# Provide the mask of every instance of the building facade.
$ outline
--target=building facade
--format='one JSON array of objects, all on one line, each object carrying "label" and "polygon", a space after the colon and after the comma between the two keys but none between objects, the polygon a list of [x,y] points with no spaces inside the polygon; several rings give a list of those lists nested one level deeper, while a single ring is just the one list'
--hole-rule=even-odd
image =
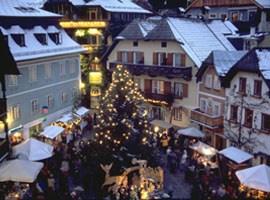
[{"label": "building facade", "polygon": [[18,76],[11,75],[6,78],[7,93],[8,121],[10,135],[20,135],[25,139],[30,137],[34,134],[39,132],[47,125],[56,120],[65,113],[72,110],[75,101],[80,95],[80,82],[81,78],[79,54],[85,51],[80,45],[73,41],[59,25],[60,16],[37,8],[30,7],[21,1],[13,0],[12,5],[5,1],[1,1],[1,19],[0,27],[12,54],[22,75]]},{"label": "building facade", "polygon": [[253,164],[254,165],[265,163],[268,164],[270,163],[269,135],[270,131],[270,114],[269,109],[270,105],[269,90],[269,77],[270,72],[269,68],[270,54],[270,50],[266,48],[256,48],[251,50],[239,61],[233,66],[227,74],[222,84],[226,87],[226,98],[224,120],[224,133],[228,142],[228,146],[232,145],[240,148],[254,155]]},{"label": "building facade", "polygon": [[[126,66],[133,75],[134,80],[144,95],[145,99],[145,107],[152,118],[162,120],[170,123],[177,127],[188,127],[190,124],[190,111],[197,107],[197,96],[198,92],[195,75],[202,62],[212,50],[216,49],[229,50],[235,50],[226,39],[223,34],[215,34],[215,23],[223,23],[222,21],[206,23],[198,19],[174,18],[150,18],[147,20],[138,20],[134,21],[123,31],[119,34],[111,47],[104,56],[107,60],[107,68],[113,70],[116,65],[121,64]],[[202,46],[202,41],[209,45]],[[194,26],[198,28],[198,32],[194,30]],[[223,37],[223,43],[218,38]]]}]

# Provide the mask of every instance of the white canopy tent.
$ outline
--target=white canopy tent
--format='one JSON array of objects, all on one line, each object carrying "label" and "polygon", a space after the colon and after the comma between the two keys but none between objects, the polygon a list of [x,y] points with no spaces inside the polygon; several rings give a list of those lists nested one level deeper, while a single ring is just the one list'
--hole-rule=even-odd
[{"label": "white canopy tent", "polygon": [[78,116],[82,117],[86,115],[89,111],[88,109],[84,107],[82,107],[78,108],[75,112]]},{"label": "white canopy tent", "polygon": [[44,143],[32,138],[29,139],[13,147],[12,150],[14,156],[19,156],[19,158],[26,159],[31,161],[35,161],[42,160],[48,158],[52,156],[53,148],[51,145]]},{"label": "white canopy tent", "polygon": [[198,142],[194,144],[191,146],[189,147],[192,149],[206,156],[212,156],[216,154],[217,152],[218,151],[214,148],[200,141],[198,141]]},{"label": "white canopy tent", "polygon": [[270,169],[267,165],[263,164],[261,165],[255,166],[247,169],[236,171],[236,175],[240,181],[243,185],[254,189],[263,191],[268,192],[270,192]]},{"label": "white canopy tent", "polygon": [[34,182],[41,169],[43,168],[43,163],[39,162],[35,162],[22,160],[14,159],[16,160],[5,161],[0,164],[0,182],[8,181],[21,182],[25,182],[30,183]]},{"label": "white canopy tent", "polygon": [[168,129],[172,127],[173,127],[173,125],[167,122],[160,120],[154,119],[156,120],[154,120],[149,123],[155,126],[157,126],[161,128]]},{"label": "white canopy tent", "polygon": [[63,115],[59,120],[58,118],[57,122],[62,122],[68,124],[72,123],[73,119],[72,118],[72,113],[70,113]]},{"label": "white canopy tent", "polygon": [[233,161],[237,163],[238,164],[242,163],[254,157],[250,154],[238,149],[234,147],[228,147],[228,148],[221,150],[219,153],[223,155]]},{"label": "white canopy tent", "polygon": [[191,127],[189,128],[181,129],[177,131],[178,135],[180,134],[183,135],[193,137],[199,137],[201,138],[205,136],[205,134],[196,128],[195,127]]},{"label": "white canopy tent", "polygon": [[53,139],[58,135],[64,131],[65,129],[56,125],[52,125],[54,126],[49,126],[44,128],[44,130],[41,134],[51,139]]}]

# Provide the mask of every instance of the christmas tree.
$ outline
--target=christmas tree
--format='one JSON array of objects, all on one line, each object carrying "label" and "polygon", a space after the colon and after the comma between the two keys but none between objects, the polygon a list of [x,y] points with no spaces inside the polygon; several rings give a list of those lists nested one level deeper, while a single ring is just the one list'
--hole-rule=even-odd
[{"label": "christmas tree", "polygon": [[97,119],[97,127],[95,133],[95,140],[96,142],[102,150],[103,154],[107,156],[105,160],[106,161],[110,162],[112,156],[128,165],[129,161],[125,161],[126,155],[120,154],[124,150],[126,154],[131,155],[131,154],[138,158],[148,160],[150,165],[155,165],[155,149],[156,135],[152,130],[150,125],[147,111],[141,109],[141,105],[144,101],[144,97],[140,92],[136,83],[134,83],[129,72],[122,65],[118,65],[112,75],[112,81],[104,95],[100,103],[99,112]]}]

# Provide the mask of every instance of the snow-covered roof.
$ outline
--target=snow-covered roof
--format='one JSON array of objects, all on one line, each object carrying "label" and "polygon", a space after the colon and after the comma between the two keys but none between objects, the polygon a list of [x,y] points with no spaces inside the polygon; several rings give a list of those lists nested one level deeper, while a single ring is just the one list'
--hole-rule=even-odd
[{"label": "snow-covered roof", "polygon": [[153,13],[149,11],[145,9],[144,9],[131,1],[132,0],[92,0],[86,3],[84,0],[70,0],[71,3],[75,6],[99,6],[103,8],[105,10],[111,12],[117,12],[136,13],[141,13],[150,14]]},{"label": "snow-covered roof", "polygon": [[225,155],[224,156],[230,159],[239,164],[244,162],[254,157],[250,154],[238,149],[234,147],[229,147],[225,149],[224,149],[218,153]]},{"label": "snow-covered roof", "polygon": [[[25,46],[20,46],[15,42],[11,36],[9,36],[8,43],[11,52],[15,60],[16,61],[20,61],[32,59],[36,59],[46,57],[61,55],[76,53],[78,53],[86,51],[86,50],[70,38],[63,29],[59,29],[59,32],[61,40],[60,44],[56,44],[55,42],[51,40],[51,38],[47,36],[47,45],[43,45],[36,39],[34,35],[35,31],[39,29],[44,30],[42,27],[37,26],[37,28],[35,27],[31,29],[24,29],[22,30],[25,37]],[[23,29],[18,26],[13,26],[9,29],[5,29],[2,27],[0,28],[5,30],[8,34],[15,33],[15,29],[19,30]],[[47,33],[47,31],[45,28],[45,33]]]},{"label": "snow-covered roof", "polygon": [[46,0],[24,0],[24,2],[33,7],[38,8],[43,8],[44,4],[48,1]]},{"label": "snow-covered roof", "polygon": [[260,70],[264,77],[264,78],[269,80],[270,78],[270,49],[261,49],[263,50],[256,49],[256,51],[255,51],[257,55],[258,61],[258,65]]},{"label": "snow-covered roof", "polygon": [[25,32],[20,26],[16,25],[13,26],[12,25],[8,32],[11,34],[24,34]]},{"label": "snow-covered roof", "polygon": [[11,17],[61,17],[61,15],[60,15],[46,11],[36,7],[31,6],[22,0],[1,0],[0,3],[0,16]]},{"label": "snow-covered roof", "polygon": [[59,33],[60,32],[59,29],[58,29],[54,26],[50,25],[49,27],[48,25],[47,31],[46,29],[47,33]]},{"label": "snow-covered roof", "polygon": [[263,7],[263,8],[268,9],[270,8],[270,1],[268,0],[253,0],[255,1]]},{"label": "snow-covered roof", "polygon": [[42,34],[46,34],[47,32],[40,26],[35,26],[33,30],[33,33]]},{"label": "snow-covered roof", "polygon": [[84,107],[81,107],[79,108],[74,112],[81,117],[88,113],[89,111],[90,110]]}]

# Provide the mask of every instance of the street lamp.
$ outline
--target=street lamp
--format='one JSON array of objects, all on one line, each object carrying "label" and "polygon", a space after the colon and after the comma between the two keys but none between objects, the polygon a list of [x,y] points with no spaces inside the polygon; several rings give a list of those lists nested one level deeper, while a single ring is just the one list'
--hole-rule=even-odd
[{"label": "street lamp", "polygon": [[[0,100],[1,109],[0,110],[0,119],[4,124],[4,129],[6,137],[6,143],[1,143],[0,145],[4,144],[7,149],[8,154],[10,150],[9,146],[10,146],[9,142],[8,131],[8,126],[7,105],[6,92],[5,75],[20,75],[20,73],[17,67],[17,65],[10,51],[6,41],[0,29],[0,46],[1,50],[0,59],[3,66],[1,67],[0,68],[0,80],[2,88],[2,97]],[[0,161],[2,160],[3,156],[7,156],[5,155],[0,155]],[[0,146],[1,149],[4,146]]]}]

